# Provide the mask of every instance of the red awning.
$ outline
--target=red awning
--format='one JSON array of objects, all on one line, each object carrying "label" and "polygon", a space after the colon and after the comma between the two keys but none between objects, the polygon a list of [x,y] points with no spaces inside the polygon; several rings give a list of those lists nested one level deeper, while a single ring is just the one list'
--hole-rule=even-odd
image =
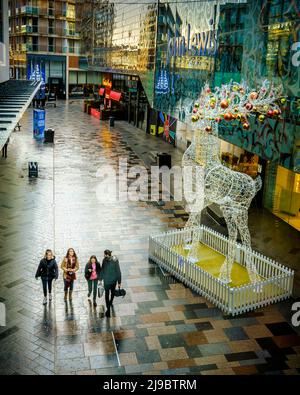
[{"label": "red awning", "polygon": [[103,96],[105,92],[105,88],[100,88],[99,91],[99,95],[102,96]]},{"label": "red awning", "polygon": [[121,97],[121,92],[111,91],[110,94],[110,99],[117,101],[120,101]]}]

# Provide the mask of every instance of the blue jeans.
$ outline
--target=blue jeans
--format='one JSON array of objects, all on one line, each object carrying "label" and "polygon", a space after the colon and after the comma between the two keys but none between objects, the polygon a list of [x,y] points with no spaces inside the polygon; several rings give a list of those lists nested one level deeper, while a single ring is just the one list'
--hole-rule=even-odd
[{"label": "blue jeans", "polygon": [[43,289],[44,297],[47,297],[47,287],[48,285],[48,290],[49,294],[51,294],[52,288],[52,284],[53,278],[42,278]]},{"label": "blue jeans", "polygon": [[94,279],[96,280],[87,280],[88,282],[88,291],[90,297],[91,294],[93,290],[93,300],[96,300],[97,295],[97,291],[98,279]]}]

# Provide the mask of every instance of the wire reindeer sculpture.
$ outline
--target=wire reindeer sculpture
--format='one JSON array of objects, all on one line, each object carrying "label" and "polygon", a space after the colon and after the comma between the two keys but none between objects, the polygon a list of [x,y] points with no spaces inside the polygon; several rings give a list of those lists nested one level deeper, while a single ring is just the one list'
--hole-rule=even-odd
[{"label": "wire reindeer sculpture", "polygon": [[[226,258],[220,269],[219,280],[225,283],[230,283],[233,264],[235,259],[237,235],[239,231],[245,251],[246,266],[250,280],[253,284],[261,280],[251,257],[251,238],[248,226],[248,210],[255,195],[263,184],[259,175],[255,180],[248,175],[231,169],[223,165],[220,159],[220,143],[218,137],[218,123],[223,122],[242,122],[243,129],[248,130],[250,126],[248,117],[254,115],[258,116],[259,121],[263,123],[266,117],[278,117],[282,113],[277,101],[284,103],[285,98],[280,98],[280,88],[275,89],[273,85],[266,80],[262,84],[259,90],[250,90],[245,83],[230,83],[214,90],[213,93],[207,84],[202,91],[200,97],[193,110],[192,121],[196,126],[192,143],[185,152],[182,160],[185,188],[193,198],[186,209],[191,213],[186,224],[186,229],[193,227],[197,229],[201,222],[201,213],[203,209],[212,203],[218,204],[223,214],[228,230],[228,249]],[[198,261],[198,248],[201,236],[199,230],[193,233],[193,240],[186,240],[185,248],[189,249],[188,258],[194,262]]]}]

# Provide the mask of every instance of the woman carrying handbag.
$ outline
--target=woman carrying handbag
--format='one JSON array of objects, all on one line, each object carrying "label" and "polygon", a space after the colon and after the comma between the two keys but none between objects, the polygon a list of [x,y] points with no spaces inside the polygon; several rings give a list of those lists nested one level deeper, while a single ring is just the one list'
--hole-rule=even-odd
[{"label": "woman carrying handbag", "polygon": [[98,281],[100,280],[101,266],[97,259],[95,255],[92,255],[86,265],[85,270],[85,277],[87,281],[88,285],[88,297],[89,299],[91,295],[93,292],[93,304],[95,308],[97,305],[96,301],[98,286]]},{"label": "woman carrying handbag", "polygon": [[112,251],[108,250],[104,250],[104,258],[102,263],[101,278],[104,283],[105,294],[106,310],[105,316],[109,318],[110,316],[110,310],[113,305],[113,301],[115,294],[115,290],[118,282],[119,289],[121,285],[121,272],[118,259],[114,256],[112,256]]}]

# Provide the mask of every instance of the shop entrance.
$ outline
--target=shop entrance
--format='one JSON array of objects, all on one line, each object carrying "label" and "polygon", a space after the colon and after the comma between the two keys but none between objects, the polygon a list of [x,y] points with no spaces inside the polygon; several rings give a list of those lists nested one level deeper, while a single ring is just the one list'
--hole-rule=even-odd
[{"label": "shop entrance", "polygon": [[[267,161],[254,154],[247,151],[239,147],[233,145],[224,141],[221,141],[221,158],[223,165],[227,166],[233,170],[238,171],[244,173],[248,175],[254,179],[259,176],[261,177],[263,184],[264,184],[265,173]],[[252,201],[251,207],[263,208],[263,193],[264,187],[263,185]]]}]

